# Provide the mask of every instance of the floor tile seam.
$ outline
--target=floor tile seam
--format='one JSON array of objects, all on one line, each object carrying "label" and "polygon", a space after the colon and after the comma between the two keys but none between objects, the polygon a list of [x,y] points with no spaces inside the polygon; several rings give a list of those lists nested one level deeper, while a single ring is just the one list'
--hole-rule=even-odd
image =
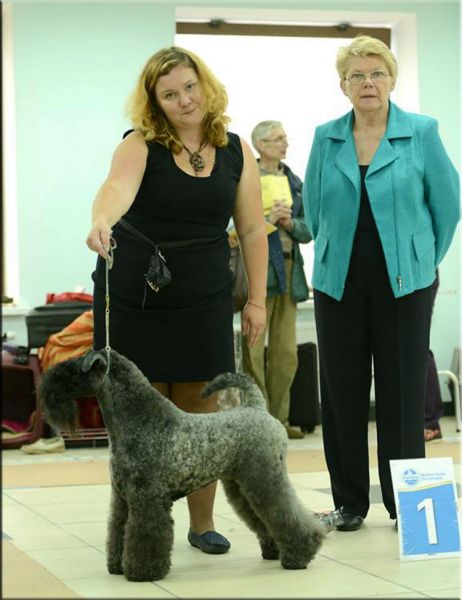
[{"label": "floor tile seam", "polygon": [[[232,555],[228,555],[228,561],[224,560],[224,562],[219,564],[215,562],[215,566],[221,570],[226,571],[239,570],[247,568],[251,563],[259,567],[263,565],[265,569],[272,565],[269,563],[277,563],[279,560],[269,561],[265,559],[260,555],[256,553],[253,557],[239,558],[234,561],[232,559]],[[190,573],[196,573],[200,571],[208,570],[208,565],[194,565],[178,567],[175,563],[175,557],[172,558],[172,570],[178,571],[180,569],[183,574]]]},{"label": "floor tile seam", "polygon": [[[21,508],[25,508],[37,513],[38,514],[38,510],[45,508],[56,507],[61,507],[84,506],[89,502],[91,502],[92,506],[104,504],[108,504],[110,500],[102,499],[92,499],[90,500],[77,500],[70,502],[47,502],[45,501],[39,504],[25,504],[24,501],[18,501]],[[34,511],[34,508],[39,509]]]},{"label": "floor tile seam", "polygon": [[[453,587],[449,587],[439,588],[435,590],[431,590],[421,591],[420,593],[425,595],[426,597],[435,598],[432,594],[432,593],[436,591],[440,592],[446,590],[452,590],[457,589],[457,586]],[[446,598],[451,599],[456,597],[450,596],[448,596],[444,598]],[[458,587],[460,593],[460,586],[459,588]]]},{"label": "floor tile seam", "polygon": [[[28,560],[32,561],[34,564],[34,568],[37,568],[45,572],[47,577],[52,577],[57,580],[53,582],[53,585],[58,585],[60,584],[73,593],[77,593],[66,585],[62,579],[51,571],[36,559],[23,550],[19,549],[14,543],[10,542],[15,548],[26,555]],[[9,587],[17,587],[14,583]],[[38,579],[38,576],[34,574],[34,578]]]},{"label": "floor tile seam", "polygon": [[[86,546],[89,544],[80,538],[72,533],[64,529],[58,524],[52,523],[53,527],[49,529],[53,529],[58,532],[70,537],[77,541],[82,542]],[[26,529],[29,531],[35,529],[39,529],[44,527],[42,526],[19,526],[17,527],[13,527],[13,530],[19,529],[23,530]],[[58,548],[54,549],[71,549],[76,547],[74,546],[63,548],[65,547]],[[14,533],[8,534],[13,542],[14,540]],[[36,550],[43,550],[46,548],[40,549],[40,548]],[[25,550],[20,549],[24,552]]]},{"label": "floor tile seam", "polygon": [[[20,486],[2,487],[2,493],[6,495],[8,499],[17,502],[22,502],[11,495],[12,492],[23,491],[31,493],[35,492],[39,492],[39,494],[41,490],[52,490],[57,488],[64,489],[68,492],[68,488],[89,488],[93,486],[110,485],[109,483],[107,484],[96,483],[94,484],[65,484],[57,486],[55,485],[47,485],[25,486]],[[48,504],[54,504],[58,502],[48,502]],[[65,504],[71,502],[66,502],[58,501]]]},{"label": "floor tile seam", "polygon": [[[21,525],[3,526],[3,531],[11,531],[11,527],[15,530],[18,529],[22,531],[26,529],[30,530],[47,528],[50,526],[40,525]],[[61,523],[55,522],[50,521],[51,525],[65,533],[70,535],[74,535],[73,533],[65,529],[63,526],[74,525],[79,526],[87,523],[77,522],[73,522],[69,523],[65,522]],[[106,524],[107,520],[96,522]],[[89,522],[90,525],[94,525],[95,522]]]},{"label": "floor tile seam", "polygon": [[[182,597],[177,595],[173,592],[166,589],[157,582],[154,581],[141,582],[146,583],[156,588],[160,589],[163,593],[168,594],[165,598],[172,598],[181,599]],[[81,581],[81,579],[71,578],[65,578],[61,580],[64,585],[74,593],[80,594],[82,593],[72,587],[73,582]],[[123,578],[126,582],[136,585],[136,582],[129,582]],[[125,596],[125,598],[132,598],[132,596]],[[107,598],[110,598],[114,596],[104,596]],[[123,575],[116,577],[124,577]],[[93,579],[92,577],[87,579]],[[118,597],[124,597],[122,596],[118,596]]]},{"label": "floor tile seam", "polygon": [[[387,577],[384,577],[371,572],[363,568],[360,568],[350,564],[343,559],[337,559],[333,558],[332,560],[344,566],[352,568],[355,570],[373,577],[376,579],[384,581],[401,587],[405,590],[413,593],[416,592],[420,594],[420,590],[410,587],[406,584],[401,583],[393,580]],[[400,591],[395,594],[401,593]],[[354,558],[349,560],[355,560]]]},{"label": "floor tile seam", "polygon": [[[47,517],[46,517],[31,509],[29,505],[26,505],[19,501],[15,501],[19,504],[19,507],[29,511],[30,512],[35,516],[39,518],[44,520],[53,525],[58,524],[53,521],[52,521]],[[24,525],[24,527],[28,527],[28,525]],[[2,527],[3,529],[4,523],[4,522],[3,522]],[[44,506],[42,505],[35,505],[38,506]],[[12,507],[15,508],[19,508],[17,507]]]},{"label": "floor tile seam", "polygon": [[[80,540],[81,544],[79,545],[72,545],[74,546],[63,545],[63,546],[56,544],[53,545],[53,550],[63,551],[67,550],[71,550],[87,548],[88,546],[84,541]],[[28,552],[39,552],[48,550],[49,548],[44,547],[42,548],[26,548],[22,547],[15,542],[14,538],[10,539],[17,549],[23,552],[29,556]]]},{"label": "floor tile seam", "polygon": [[4,459],[2,462],[2,467],[15,467],[22,466],[26,467],[37,466],[48,466],[52,465],[73,464],[104,463],[108,463],[110,460],[109,453],[107,456],[98,458],[75,457],[63,456],[61,458],[55,457],[54,460],[49,460],[43,461],[39,459],[37,460]]},{"label": "floor tile seam", "polygon": [[42,568],[62,582],[66,579],[67,581],[74,580],[76,581],[81,579],[97,577],[101,575],[99,571],[94,573],[93,577],[87,572],[83,572],[81,576],[70,577],[63,576],[62,571],[68,567],[66,565],[60,566],[56,569],[56,563],[52,564],[45,564],[39,560],[39,558],[29,555],[31,554],[26,553],[29,558]]},{"label": "floor tile seam", "polygon": [[[66,535],[69,536],[77,541],[81,542],[84,546],[77,546],[79,548],[86,548],[91,547],[102,553],[97,547],[90,544],[85,540],[63,528],[59,523],[53,523],[52,524],[54,528]],[[23,549],[18,546],[15,542],[15,538],[10,536],[10,540],[14,543],[15,547],[24,552],[28,555],[28,550]],[[71,550],[77,547],[75,546],[71,546],[69,547],[65,547],[53,548],[59,550]],[[34,549],[31,551],[38,551],[45,550],[44,548],[40,549]],[[24,527],[30,529],[34,528],[33,526],[29,527],[25,526]],[[107,524],[107,520],[103,523]]]},{"label": "floor tile seam", "polygon": [[[70,533],[65,530],[61,528],[62,531],[68,535],[81,542],[82,542],[84,548],[91,548],[102,554],[106,557],[106,551],[93,543],[89,543],[84,539],[80,537],[77,535]],[[68,549],[73,549],[71,548],[65,548]]]},{"label": "floor tile seam", "polygon": [[107,522],[107,517],[104,518],[104,519],[88,521],[87,520],[83,521],[70,521],[62,520],[54,521],[53,523],[61,527],[62,526],[69,526],[67,525],[76,526],[88,526],[101,524]]},{"label": "floor tile seam", "polygon": [[[61,506],[65,505],[74,504],[81,505],[81,502],[57,503],[48,503],[36,504],[30,505],[18,500],[17,503],[20,507],[13,506],[13,508],[22,508],[29,511],[35,515],[44,519],[50,522],[60,523],[57,521],[50,521],[50,517],[45,517],[36,510],[33,509],[39,507]],[[102,499],[98,504],[103,504],[107,505],[107,501],[105,499],[103,503]],[[87,522],[89,523],[96,522],[92,520]],[[82,523],[79,521],[77,522],[70,522],[73,523]]]}]

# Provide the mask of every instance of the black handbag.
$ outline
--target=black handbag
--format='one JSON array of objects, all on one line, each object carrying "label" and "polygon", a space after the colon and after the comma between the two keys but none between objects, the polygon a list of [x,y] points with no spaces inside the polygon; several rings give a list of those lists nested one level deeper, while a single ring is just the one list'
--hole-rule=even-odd
[{"label": "black handbag", "polygon": [[237,313],[242,311],[248,299],[248,283],[241,254],[240,247],[237,246],[230,249],[230,268],[233,274],[233,294],[234,312]]},{"label": "black handbag", "polygon": [[156,292],[170,283],[172,278],[164,257],[157,246],[155,252],[150,258],[147,272],[144,274],[146,281],[150,288]]}]

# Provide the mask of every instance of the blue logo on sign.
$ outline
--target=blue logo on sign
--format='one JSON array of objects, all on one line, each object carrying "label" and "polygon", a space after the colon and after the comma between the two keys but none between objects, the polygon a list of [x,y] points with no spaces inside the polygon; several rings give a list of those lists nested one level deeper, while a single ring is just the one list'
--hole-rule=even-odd
[{"label": "blue logo on sign", "polygon": [[404,482],[404,483],[410,486],[414,486],[419,482],[421,478],[419,473],[412,469],[408,469],[403,473],[402,478]]}]

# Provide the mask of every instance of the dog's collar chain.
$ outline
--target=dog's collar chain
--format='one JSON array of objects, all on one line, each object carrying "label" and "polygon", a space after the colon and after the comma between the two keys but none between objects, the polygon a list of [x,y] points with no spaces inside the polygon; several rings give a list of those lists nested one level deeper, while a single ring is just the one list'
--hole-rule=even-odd
[{"label": "dog's collar chain", "polygon": [[111,349],[110,344],[110,302],[109,279],[109,272],[112,268],[114,263],[114,251],[117,246],[116,240],[111,237],[109,241],[109,247],[106,252],[105,267],[105,340],[106,342],[105,349],[107,356],[107,365],[105,377],[108,375],[110,368],[110,353]]}]

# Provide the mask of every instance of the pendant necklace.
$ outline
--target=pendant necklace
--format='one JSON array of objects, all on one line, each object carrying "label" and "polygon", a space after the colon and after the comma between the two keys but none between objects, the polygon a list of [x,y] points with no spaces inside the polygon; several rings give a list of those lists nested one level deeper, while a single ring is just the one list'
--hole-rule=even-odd
[{"label": "pendant necklace", "polygon": [[205,159],[200,153],[205,147],[207,145],[207,141],[202,141],[197,151],[192,152],[188,149],[184,143],[183,144],[184,149],[186,150],[189,155],[189,161],[196,175],[199,172],[203,171],[205,167]]}]

